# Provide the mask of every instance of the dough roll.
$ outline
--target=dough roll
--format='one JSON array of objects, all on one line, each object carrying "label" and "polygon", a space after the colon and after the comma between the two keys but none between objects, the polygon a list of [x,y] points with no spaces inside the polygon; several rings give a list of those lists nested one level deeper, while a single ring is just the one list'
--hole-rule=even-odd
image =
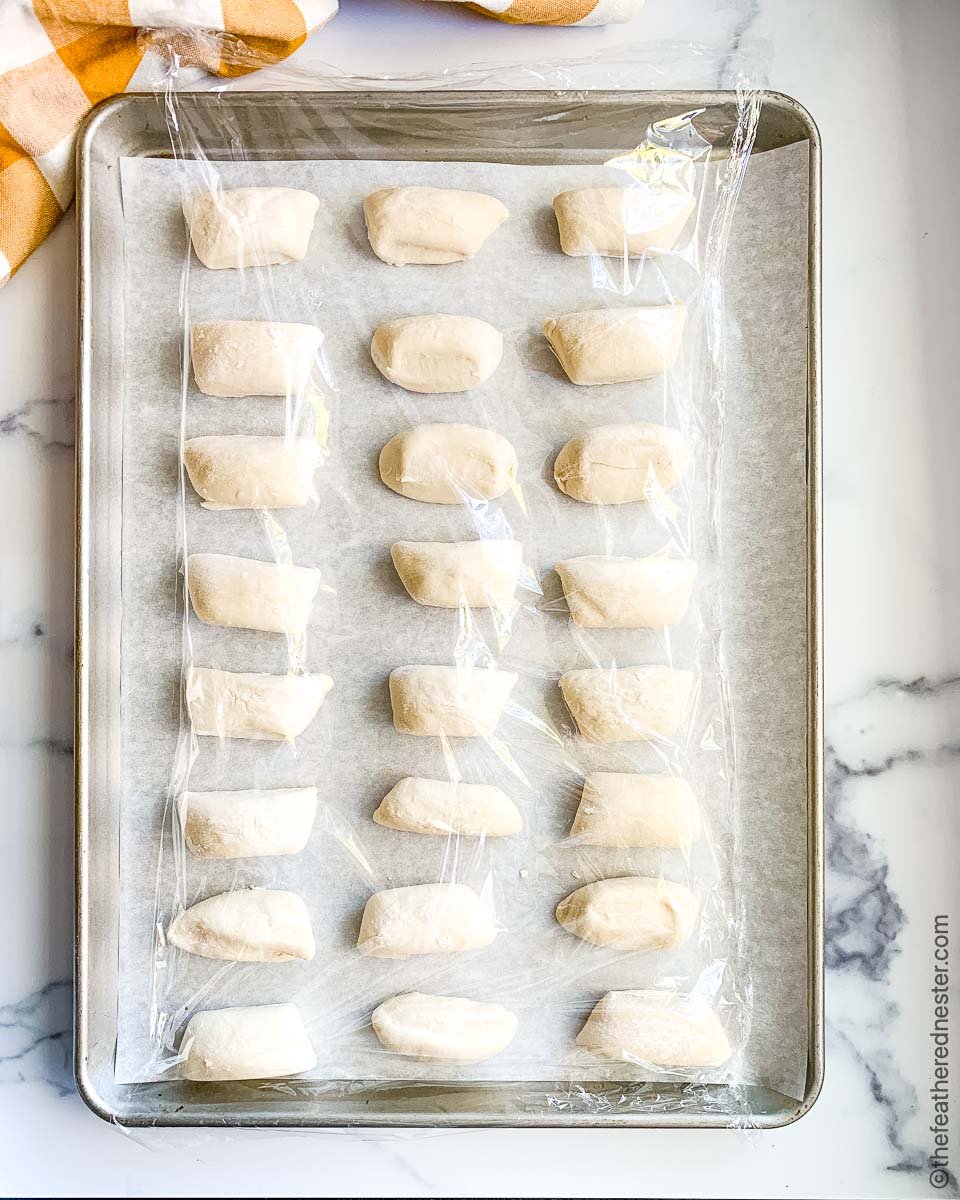
[{"label": "dough roll", "polygon": [[312,959],[315,953],[315,943],[306,906],[301,898],[293,892],[258,888],[248,888],[229,891],[212,896],[180,912],[167,927],[167,939],[173,945],[189,953],[205,958],[249,962],[281,962]]},{"label": "dough roll", "polygon": [[602,743],[640,741],[671,737],[678,731],[695,679],[691,672],[654,665],[622,668],[595,668],[570,671],[560,677],[561,692],[582,736],[591,741]]},{"label": "dough roll", "polygon": [[193,667],[188,671],[186,697],[192,728],[197,735],[262,740],[290,740],[302,733],[314,718],[333,685],[333,680],[325,673],[301,676],[227,672],[211,668]]},{"label": "dough roll", "polygon": [[582,628],[665,628],[679,623],[686,614],[697,571],[696,564],[690,560],[653,556],[644,558],[592,555],[561,561],[556,566],[573,621]]},{"label": "dough roll", "polygon": [[373,815],[375,823],[397,830],[427,835],[477,837],[498,837],[521,833],[522,819],[516,805],[498,787],[482,784],[455,783],[409,776],[401,780],[388,792]]},{"label": "dough roll", "polygon": [[397,319],[383,324],[376,329],[371,342],[370,353],[376,367],[389,381],[409,391],[425,394],[457,393],[478,387],[493,374],[501,360],[503,341],[501,333],[487,323],[476,318],[443,314],[430,314]]},{"label": "dough roll", "polygon": [[562,492],[579,502],[600,504],[619,504],[649,500],[674,487],[682,477],[689,460],[689,453],[678,431],[664,426],[636,423],[596,427],[568,442],[559,453],[554,466],[555,481]]},{"label": "dough roll", "polygon": [[474,667],[405,666],[396,669],[390,674],[389,684],[394,723],[398,731],[420,736],[489,737],[493,735],[518,676],[512,672]]},{"label": "dough roll", "polygon": [[412,599],[424,606],[446,608],[468,607],[506,609],[514,603],[522,561],[522,546],[518,541],[485,538],[467,542],[396,542],[391,549],[391,556],[401,582]]},{"label": "dough roll", "polygon": [[641,256],[647,252],[672,251],[695,206],[695,196],[675,180],[672,186],[642,184],[625,187],[584,188],[559,193],[553,202],[563,253],[572,256],[602,255],[614,257]]},{"label": "dough roll", "polygon": [[374,253],[383,261],[391,265],[422,264],[449,264],[467,259],[476,254],[491,233],[508,219],[508,209],[495,197],[479,192],[429,187],[406,186],[381,189],[364,198],[363,208],[368,237]]},{"label": "dough roll", "polygon": [[468,999],[411,992],[390,998],[373,1011],[370,1022],[383,1048],[398,1054],[419,1058],[468,1063],[483,1061],[503,1051],[515,1035],[518,1023],[515,1015],[499,1004],[483,1003]]},{"label": "dough roll", "polygon": [[406,497],[428,503],[469,505],[476,500],[484,501],[498,498],[516,483],[518,468],[516,452],[507,440],[495,432],[466,424],[424,424],[394,436],[384,446],[379,457],[380,478],[388,488]]},{"label": "dough roll", "polygon": [[613,1059],[656,1066],[663,1069],[720,1067],[730,1058],[731,1048],[723,1028],[715,1012],[702,997],[673,991],[649,989],[645,990],[609,992],[598,1002],[577,1038],[580,1047]]},{"label": "dough roll", "polygon": [[189,593],[194,610],[199,620],[209,624],[284,634],[299,639],[305,633],[312,605],[321,581],[321,573],[317,569],[217,554],[192,554],[188,560]]},{"label": "dough roll", "polygon": [[594,946],[610,948],[626,952],[662,950],[676,947],[688,940],[695,926],[699,905],[693,893],[684,886],[661,878],[621,877],[600,880],[575,890],[557,905],[556,919],[564,929]]},{"label": "dough roll", "polygon": [[301,852],[308,841],[315,819],[318,796],[317,787],[266,790],[184,792],[177,802],[178,816],[188,849],[197,857],[219,859],[289,855]]},{"label": "dough roll", "polygon": [[180,1053],[184,1057],[181,1073],[184,1079],[200,1082],[267,1079],[291,1076],[312,1070],[317,1060],[298,1009],[293,1004],[277,1004],[203,1011],[195,1014],[188,1023],[181,1038]]},{"label": "dough roll", "polygon": [[213,510],[300,507],[313,498],[312,477],[321,456],[316,443],[310,439],[241,435],[223,436],[211,435],[190,439],[184,443],[184,464],[192,486],[201,498],[202,507]]},{"label": "dough roll", "polygon": [[453,883],[432,883],[397,888],[376,893],[368,899],[363,914],[358,941],[358,950],[364,955],[377,958],[398,959],[429,954],[459,952],[487,947],[495,940],[497,930],[492,906],[466,885]]},{"label": "dough roll", "polygon": [[207,396],[238,398],[253,396],[282,397],[299,397],[305,389],[323,339],[321,331],[310,324],[231,320],[197,323],[191,327],[191,360],[198,389]]},{"label": "dough roll", "polygon": [[585,778],[579,805],[570,833],[584,845],[687,849],[701,835],[701,815],[692,789],[686,780],[671,775],[595,772]]},{"label": "dough roll", "polygon": [[625,308],[604,308],[571,313],[544,321],[543,331],[567,376],[575,384],[589,386],[639,381],[663,374],[674,366],[678,357],[686,315],[686,305],[677,303],[672,305]]},{"label": "dough roll", "polygon": [[205,266],[214,270],[276,265],[302,260],[306,255],[319,203],[318,196],[303,190],[273,187],[252,187],[236,189],[197,192],[185,200],[183,208],[195,253]]}]

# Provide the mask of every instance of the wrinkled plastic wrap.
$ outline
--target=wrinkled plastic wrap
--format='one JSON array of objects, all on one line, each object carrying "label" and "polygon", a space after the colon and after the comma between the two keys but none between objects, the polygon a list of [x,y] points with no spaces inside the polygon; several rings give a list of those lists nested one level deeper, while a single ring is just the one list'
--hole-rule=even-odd
[{"label": "wrinkled plastic wrap", "polygon": [[[174,157],[121,161],[127,256],[156,287],[127,286],[127,356],[150,340],[144,372],[130,380],[142,420],[126,422],[124,508],[124,630],[125,838],[117,1078],[128,1083],[167,1079],[190,1070],[189,1022],[197,1013],[289,1003],[301,1014],[316,1066],[267,1086],[285,1089],[394,1083],[542,1081],[543,1107],[611,1103],[609,1088],[592,1098],[584,1082],[621,1083],[633,1103],[669,1111],[742,1113],[740,1085],[763,1082],[750,1052],[754,992],[739,864],[740,813],[733,727],[738,707],[725,670],[720,507],[725,401],[724,289],[726,251],[761,97],[742,86],[735,133],[717,153],[694,111],[669,113],[603,161],[551,149],[517,162],[508,154],[437,156],[426,134],[421,153],[390,159],[339,155],[331,132],[325,157],[284,160],[281,147],[240,144],[214,158],[168,88],[164,98]],[[371,250],[362,200],[379,189],[406,186],[463,189],[494,195],[510,212],[471,258],[443,265],[388,265]],[[566,313],[658,307],[686,313],[675,363],[643,380],[585,386],[572,383],[544,335],[543,323]],[[464,391],[421,394],[389,381],[371,360],[370,341],[379,325],[419,314],[451,314],[483,320],[503,335],[502,358],[485,381]],[[456,503],[427,503],[390,490],[377,469],[382,447],[407,430],[455,423],[498,433],[516,453],[516,476],[492,499],[455,480]],[[602,426],[615,447],[630,423],[670,427],[679,479],[666,488],[649,469],[643,501],[583,503],[559,489],[554,465],[566,445]],[[377,1006],[414,992],[499,1005],[517,1020],[511,1037],[486,1034],[498,1051],[475,1063],[401,1054],[375,1036]],[[276,437],[312,458],[306,504],[263,508],[265,485],[246,465],[229,483],[248,507],[204,507],[184,463],[197,437]],[[564,255],[551,202],[560,192],[595,187],[627,188],[640,225],[675,220],[681,231],[669,251]],[[461,597],[454,607],[429,607],[410,596],[390,554],[395,543],[476,543],[499,555],[509,540],[522,547],[491,607],[470,606],[455,571],[443,578]],[[655,1012],[612,1058],[578,1046],[577,1036],[604,995],[643,991],[684,1013],[716,1014],[729,1055],[672,1036],[673,1062],[657,1062],[640,1048],[658,1039]],[[213,396],[198,389],[199,372],[251,378],[250,329],[203,361],[196,326],[217,321],[297,322],[317,329],[305,372],[288,350],[283,395]],[[652,599],[634,628],[585,628],[570,617],[580,586],[561,583],[555,564],[584,556],[641,560],[677,595]],[[683,828],[668,847],[631,845],[616,830],[603,846],[570,832],[589,777],[656,775],[662,822]],[[501,710],[479,736],[416,736],[395,727],[402,683],[391,672],[422,665],[451,669],[438,708],[441,726],[491,669],[514,677]],[[211,554],[318,570],[295,605],[293,574],[279,584],[293,606],[309,603],[308,626],[272,633],[198,620],[203,603],[233,611],[257,586]],[[311,794],[217,798],[217,828],[271,840],[266,804],[297,804],[310,834],[283,854],[205,857],[183,837],[185,813],[201,820],[207,793],[316,788],[316,818]],[[508,800],[507,836],[464,835],[478,797],[466,788],[435,801],[431,819],[448,832],[408,833],[372,820],[384,797],[404,778],[497,787]],[[238,223],[228,200],[233,188],[297,188],[320,199],[304,257],[273,266],[249,265],[276,230]],[[436,951],[397,959],[360,952],[361,918],[371,896],[423,884],[420,939]],[[594,900],[599,923],[628,941],[647,920],[664,925],[642,950],[594,943],[558,923],[556,906],[582,886],[611,879],[648,881],[611,915],[609,895]],[[223,959],[190,952],[169,933],[190,906],[220,895],[241,936]],[[205,670],[270,674],[272,687],[329,677],[300,714],[245,697],[233,709]],[[664,667],[678,728],[664,734],[623,705],[624,669]],[[247,262],[210,270],[191,248],[187,220],[207,204]],[[612,711],[620,732],[608,743],[583,737],[560,687],[561,675],[595,669],[580,726]],[[380,1033],[395,1017],[417,1045],[455,1045],[464,1033],[462,1010],[439,1033],[401,1003],[380,1012]],[[263,895],[248,888],[291,892],[306,910],[309,935],[280,926],[289,917],[231,915],[238,898],[256,909]],[[627,611],[637,576],[622,584],[605,576],[588,602]],[[465,926],[490,921],[497,936],[481,949],[449,950]],[[449,889],[467,887],[476,910],[462,915]],[[668,1099],[636,1082],[688,1084]],[[470,126],[449,131],[448,143],[470,148]],[[430,452],[432,468],[449,481],[449,465]],[[209,571],[232,569],[218,594]],[[217,931],[192,932],[206,953]],[[293,953],[292,961],[234,961]]]}]

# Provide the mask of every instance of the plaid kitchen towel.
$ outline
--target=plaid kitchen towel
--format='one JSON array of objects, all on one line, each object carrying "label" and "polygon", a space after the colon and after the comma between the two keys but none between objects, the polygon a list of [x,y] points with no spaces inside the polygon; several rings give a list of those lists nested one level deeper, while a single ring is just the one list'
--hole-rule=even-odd
[{"label": "plaid kitchen towel", "polygon": [[[96,102],[123,91],[150,87],[156,78],[156,63],[139,31],[152,28],[176,31],[166,41],[178,53],[181,63],[223,76],[236,76],[286,57],[336,13],[339,0],[0,0],[0,287],[47,236],[69,204],[74,192],[74,137],[80,121]],[[599,24],[627,20],[642,7],[643,0],[474,0],[472,8],[506,22],[563,25]]]},{"label": "plaid kitchen towel", "polygon": [[[234,75],[284,58],[336,13],[338,0],[0,0],[0,286],[44,239],[70,203],[74,189],[74,137],[80,121],[95,103],[113,94],[145,86],[145,42],[137,36],[142,27],[176,27],[175,47],[184,62],[221,75]],[[253,57],[250,66],[220,60],[216,38],[202,36],[201,29],[234,34]]]}]

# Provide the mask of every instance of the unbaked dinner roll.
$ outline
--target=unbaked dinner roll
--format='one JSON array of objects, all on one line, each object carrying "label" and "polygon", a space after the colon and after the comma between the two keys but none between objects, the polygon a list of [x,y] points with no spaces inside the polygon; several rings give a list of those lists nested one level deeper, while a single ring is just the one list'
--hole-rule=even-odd
[{"label": "unbaked dinner roll", "polygon": [[430,314],[402,318],[382,324],[374,333],[370,349],[373,362],[385,378],[409,391],[428,394],[461,392],[478,387],[493,374],[501,360],[503,344],[502,334],[492,326],[478,318],[440,314]]},{"label": "unbaked dinner roll", "polygon": [[691,672],[657,665],[617,668],[589,668],[570,671],[561,675],[559,683],[562,694],[582,736],[591,741],[602,743],[653,740],[672,737],[678,730],[693,687],[694,678]]},{"label": "unbaked dinner roll", "polygon": [[316,787],[265,790],[185,792],[178,799],[177,812],[187,847],[196,857],[218,859],[291,855],[302,851],[310,836],[317,808],[318,792]]},{"label": "unbaked dinner roll", "polygon": [[685,942],[693,931],[699,909],[697,898],[686,886],[663,879],[631,876],[605,879],[584,886],[571,893],[556,908],[556,920],[569,932],[596,947],[608,947],[626,952],[659,950],[673,948]]},{"label": "unbaked dinner roll", "polygon": [[201,498],[202,507],[212,510],[301,507],[313,498],[313,474],[320,460],[319,448],[312,439],[243,435],[209,435],[189,439],[184,444],[184,464],[192,486]]},{"label": "unbaked dinner roll", "polygon": [[167,938],[170,943],[187,952],[205,958],[249,962],[281,962],[312,959],[315,953],[315,943],[306,906],[300,896],[292,892],[259,888],[240,888],[214,895],[180,912],[168,926]]},{"label": "unbaked dinner roll", "polygon": [[363,209],[369,240],[375,255],[390,265],[421,264],[448,264],[470,258],[477,252],[491,233],[508,219],[508,210],[499,200],[487,194],[471,191],[414,186],[381,189],[364,198]]},{"label": "unbaked dinner roll", "polygon": [[304,635],[313,602],[321,581],[321,573],[318,569],[219,554],[199,553],[188,557],[189,593],[195,613],[203,623],[284,634],[295,639]]},{"label": "unbaked dinner roll", "polygon": [[460,423],[423,424],[396,435],[385,444],[379,456],[379,472],[385,485],[400,495],[427,503],[460,504],[496,499],[515,486],[518,472],[517,455],[509,441],[494,431]]},{"label": "unbaked dinner roll", "polygon": [[570,832],[581,844],[588,845],[687,850],[701,834],[700,811],[692,789],[687,781],[679,777],[662,774],[592,772],[585,777],[580,802]]},{"label": "unbaked dinner roll", "polygon": [[364,909],[357,945],[361,954],[376,958],[399,959],[427,954],[460,952],[487,947],[496,939],[497,929],[492,904],[465,885],[454,883],[432,883],[396,888],[379,892],[369,898]]},{"label": "unbaked dinner roll", "polygon": [[543,331],[568,378],[575,384],[591,386],[644,380],[664,373],[675,365],[679,353],[687,309],[681,302],[669,305],[623,308],[604,308],[570,313],[544,321]]},{"label": "unbaked dinner roll", "polygon": [[690,453],[679,431],[658,424],[631,423],[595,427],[569,441],[559,453],[554,465],[554,478],[560,490],[573,499],[586,503],[603,504],[619,504],[650,500],[674,487],[680,480],[689,462]]},{"label": "unbaked dinner roll", "polygon": [[555,564],[574,623],[583,628],[642,628],[659,629],[675,625],[684,618],[689,604],[697,569],[691,560],[658,555],[644,558],[598,555],[592,555],[561,561]]},{"label": "unbaked dinner roll", "polygon": [[291,1004],[276,1004],[202,1011],[195,1014],[188,1023],[181,1038],[179,1051],[184,1060],[180,1073],[187,1080],[201,1082],[282,1078],[313,1070],[317,1060],[298,1008]]},{"label": "unbaked dinner roll", "polygon": [[459,783],[414,777],[408,777],[401,780],[388,792],[373,815],[375,823],[400,831],[429,835],[475,837],[497,837],[513,835],[521,832],[522,822],[518,808],[501,789],[492,785]]},{"label": "unbaked dinner roll", "polygon": [[397,542],[391,548],[392,560],[405,589],[412,599],[424,606],[446,608],[468,607],[506,609],[514,603],[522,561],[522,545],[514,540],[485,538],[466,542]]},{"label": "unbaked dinner roll", "polygon": [[463,998],[411,992],[392,997],[376,1008],[371,1017],[371,1024],[381,1044],[394,1053],[418,1058],[468,1063],[483,1061],[503,1051],[516,1034],[517,1017],[499,1004],[483,1003]]},{"label": "unbaked dinner roll", "polygon": [[318,196],[306,191],[274,187],[250,187],[227,190],[198,191],[184,201],[183,208],[195,252],[202,263],[210,269],[221,269],[276,265],[302,260],[305,256],[319,204]]},{"label": "unbaked dinner roll", "polygon": [[617,257],[642,255],[648,252],[672,251],[695,206],[695,196],[676,180],[670,185],[584,188],[559,193],[553,202],[563,253],[572,256],[599,255]]},{"label": "unbaked dinner roll", "polygon": [[186,699],[193,732],[198,735],[259,740],[291,740],[300,735],[312,721],[333,686],[333,680],[327,674],[287,675],[229,672],[211,668],[191,667],[187,674]]},{"label": "unbaked dinner roll", "polygon": [[731,1056],[731,1047],[716,1013],[702,997],[668,990],[650,989],[645,990],[609,992],[598,1002],[577,1038],[580,1047],[613,1059],[671,1069],[715,1068],[723,1065]]},{"label": "unbaked dinner roll", "polygon": [[323,339],[322,332],[313,325],[275,322],[231,320],[194,323],[191,329],[191,361],[198,390],[209,396],[239,398],[253,396],[280,397],[299,397],[305,389]]},{"label": "unbaked dinner roll", "polygon": [[390,674],[389,687],[395,727],[399,731],[419,736],[492,737],[518,677],[514,672],[470,666],[452,667],[411,665],[397,668]]}]

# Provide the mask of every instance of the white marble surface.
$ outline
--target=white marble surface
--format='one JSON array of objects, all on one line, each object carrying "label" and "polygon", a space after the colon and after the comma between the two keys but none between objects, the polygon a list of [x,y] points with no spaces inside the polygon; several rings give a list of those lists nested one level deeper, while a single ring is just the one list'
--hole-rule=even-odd
[{"label": "white marble surface", "polygon": [[[74,228],[72,214],[0,297],[0,529],[0,775],[7,822],[0,848],[5,907],[0,972],[0,1189],[7,1195],[703,1196],[916,1197],[929,1194],[933,914],[960,916],[957,858],[960,828],[960,646],[951,620],[960,609],[960,476],[954,464],[960,425],[952,374],[959,335],[960,247],[955,231],[960,158],[955,116],[960,98],[960,4],[953,0],[652,0],[633,27],[583,31],[512,29],[418,0],[346,0],[344,13],[299,54],[359,73],[585,54],[647,37],[708,36],[732,47],[741,37],[768,39],[770,85],[793,94],[813,112],[823,134],[825,193],[825,322],[826,666],[828,754],[827,1081],[820,1102],[798,1125],[773,1133],[580,1131],[476,1132],[381,1137],[374,1133],[123,1133],[96,1120],[73,1092],[70,1067],[72,928],[72,652]],[[954,1082],[953,1158],[943,1194],[957,1195],[960,1094]]]}]

